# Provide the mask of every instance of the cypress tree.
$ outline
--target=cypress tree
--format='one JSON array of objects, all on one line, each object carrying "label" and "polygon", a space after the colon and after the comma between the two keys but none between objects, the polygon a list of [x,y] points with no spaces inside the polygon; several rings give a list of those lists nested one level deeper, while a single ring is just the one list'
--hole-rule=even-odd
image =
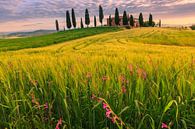
[{"label": "cypress tree", "polygon": [[153,25],[153,17],[151,13],[149,16],[149,26],[152,27]]},{"label": "cypress tree", "polygon": [[130,26],[134,27],[134,19],[132,14],[130,17]]},{"label": "cypress tree", "polygon": [[59,31],[59,25],[58,20],[55,21],[56,27],[56,31]]},{"label": "cypress tree", "polygon": [[95,15],[94,17],[94,27],[96,27],[97,26],[96,17]]},{"label": "cypress tree", "polygon": [[103,20],[104,18],[103,9],[101,5],[99,7],[99,20],[101,24],[102,27]]},{"label": "cypress tree", "polygon": [[74,9],[72,7],[72,23],[74,28],[76,28],[76,19]]},{"label": "cypress tree", "polygon": [[118,8],[116,8],[115,13],[115,23],[118,27],[120,21],[119,17],[119,13]]},{"label": "cypress tree", "polygon": [[83,22],[81,17],[81,28],[84,28]]},{"label": "cypress tree", "polygon": [[88,9],[86,9],[85,12],[85,23],[87,26],[88,27],[90,23],[90,19]]},{"label": "cypress tree", "polygon": [[161,27],[161,20],[159,20],[159,27]]},{"label": "cypress tree", "polygon": [[144,23],[143,18],[143,14],[141,12],[139,16],[139,21],[140,27],[143,27]]},{"label": "cypress tree", "polygon": [[70,17],[69,11],[66,11],[66,20],[67,28],[70,29],[72,27]]},{"label": "cypress tree", "polygon": [[124,11],[123,16],[123,25],[127,26],[128,24],[128,20],[126,11]]},{"label": "cypress tree", "polygon": [[112,26],[112,18],[110,14],[109,19],[109,26]]}]

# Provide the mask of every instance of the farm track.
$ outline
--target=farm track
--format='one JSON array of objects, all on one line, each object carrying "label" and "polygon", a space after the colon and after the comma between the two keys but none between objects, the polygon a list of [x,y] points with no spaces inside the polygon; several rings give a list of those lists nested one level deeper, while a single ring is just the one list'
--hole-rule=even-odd
[{"label": "farm track", "polygon": [[[71,48],[74,50],[78,51],[79,50],[84,49],[95,43],[98,44],[103,44],[115,42],[114,43],[126,44],[134,42],[138,42],[149,44],[151,43],[147,40],[151,38],[159,40],[158,39],[158,37],[161,36],[161,39],[166,39],[163,41],[158,42],[160,43],[156,43],[154,44],[175,45],[179,45],[179,43],[177,44],[178,37],[176,36],[171,36],[175,34],[172,32],[167,32],[166,30],[156,29],[152,29],[145,31],[144,31],[141,33],[139,33],[140,29],[135,29],[135,31],[130,31],[126,30],[122,32],[119,32],[100,35],[89,37],[85,39],[85,38],[81,40],[76,40],[78,41],[74,42]],[[66,46],[67,45],[60,47],[58,51],[65,50]],[[173,42],[173,44],[169,44],[169,42]],[[152,39],[151,42],[153,45]],[[190,34],[187,35],[190,36]],[[107,38],[110,37],[112,38]],[[144,41],[146,40],[147,42]]]},{"label": "farm track", "polygon": [[[125,34],[121,36],[121,33],[123,32],[117,32],[113,34],[112,33],[108,34],[94,36],[87,38],[88,39],[84,41],[80,40],[77,41],[76,45],[72,46],[72,49],[75,50],[80,50],[85,48],[95,43],[102,43],[113,42],[113,40],[116,44],[115,40],[116,41],[121,44],[126,44],[130,42],[132,42],[131,39],[136,38],[143,38],[152,36],[153,34],[159,32],[159,30],[151,30],[153,31],[146,32],[138,35],[130,36],[129,36],[127,31],[124,31]],[[66,48],[66,45],[61,47],[57,50],[59,53],[62,49]],[[113,37],[111,38],[106,38],[108,37]],[[119,35],[116,34],[119,33]],[[126,35],[128,36],[123,36]]]},{"label": "farm track", "polygon": [[[99,45],[104,46],[110,44],[121,44],[121,48],[123,45],[125,46],[132,43],[139,43],[150,44],[169,45],[173,46],[175,45],[179,46],[183,46],[186,44],[176,35],[174,36],[175,32],[182,36],[183,32],[183,31],[180,32],[175,30],[171,30],[167,31],[166,29],[149,29],[145,28],[143,29],[137,28],[139,29],[128,30],[124,30],[122,31],[109,33],[105,34],[101,34],[84,38],[74,40],[50,46],[40,48],[30,49],[32,51],[25,50],[29,53],[38,53],[36,54],[43,52],[47,53],[51,50],[52,50],[54,54],[58,54],[69,51],[73,51],[77,52],[85,50],[90,50],[88,49],[93,48],[89,46]],[[188,46],[192,47],[195,43],[195,38],[189,38],[188,42],[189,43],[185,45],[191,44]],[[189,37],[194,34],[187,31]]]}]

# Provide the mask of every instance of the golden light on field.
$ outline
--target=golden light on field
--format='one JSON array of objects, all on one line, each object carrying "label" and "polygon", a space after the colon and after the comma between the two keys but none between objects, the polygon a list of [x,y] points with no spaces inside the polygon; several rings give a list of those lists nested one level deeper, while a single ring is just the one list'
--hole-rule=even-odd
[{"label": "golden light on field", "polygon": [[[35,40],[31,38],[8,39],[2,40],[0,48],[5,51],[0,51],[0,101],[0,127],[25,128],[54,128],[58,129],[81,128],[95,128],[99,129],[104,128],[117,129],[130,128],[135,127],[135,129],[146,129],[150,128],[154,129],[166,126],[175,129],[178,127],[194,128],[194,111],[195,107],[194,103],[195,99],[195,56],[195,31],[186,29],[176,28],[157,28],[151,27],[145,28],[125,29],[121,29],[115,32],[110,32],[102,34],[84,37],[78,39],[62,40],[60,44],[55,39],[68,38],[68,33],[74,35],[79,31],[83,33],[88,33],[90,29],[94,30],[101,29],[114,29],[114,27],[101,27],[97,28],[89,28],[63,32],[42,36]],[[35,44],[40,42],[45,43],[51,41],[53,45],[36,48]],[[31,48],[25,47],[27,39]],[[54,39],[49,39],[54,35]],[[16,48],[25,46],[23,48]],[[15,47],[16,49],[9,49]]]}]

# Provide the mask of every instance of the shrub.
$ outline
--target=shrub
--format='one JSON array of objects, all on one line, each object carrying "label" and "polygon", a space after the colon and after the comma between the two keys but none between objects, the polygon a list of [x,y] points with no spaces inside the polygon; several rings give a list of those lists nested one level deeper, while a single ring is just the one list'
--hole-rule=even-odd
[{"label": "shrub", "polygon": [[195,25],[192,25],[190,28],[193,30],[195,30]]}]

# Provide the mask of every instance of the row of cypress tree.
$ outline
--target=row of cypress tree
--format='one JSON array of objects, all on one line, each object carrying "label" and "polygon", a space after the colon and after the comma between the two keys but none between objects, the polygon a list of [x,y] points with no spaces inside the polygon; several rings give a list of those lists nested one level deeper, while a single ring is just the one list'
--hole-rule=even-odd
[{"label": "row of cypress tree", "polygon": [[[71,17],[69,11],[66,11],[66,25],[69,30],[72,26],[75,28],[77,27],[77,23],[75,13],[73,8],[71,11]],[[103,9],[101,5],[99,7],[99,20],[102,26],[104,17],[103,10]],[[87,28],[90,24],[90,18],[88,9],[86,9],[85,12],[85,23],[87,26]],[[96,27],[97,25],[96,16],[94,16],[94,26]],[[56,21],[56,28],[58,32],[59,30],[59,24],[57,20]],[[81,28],[84,28],[83,20],[81,17]]]},{"label": "row of cypress tree", "polygon": [[[68,29],[72,28],[72,27],[76,28],[77,27],[77,23],[75,13],[73,8],[71,11],[71,17],[69,11],[66,11],[66,25]],[[148,22],[144,22],[143,14],[141,13],[140,12],[139,19],[139,23],[140,27],[147,26],[154,26],[154,24],[152,14],[149,15],[149,20]],[[123,25],[126,26],[134,26],[134,18],[132,14],[130,17],[131,18],[128,18],[127,13],[128,12],[124,11],[123,16]],[[103,25],[103,21],[104,17],[103,9],[101,5],[99,5],[99,22],[101,23],[101,27]],[[114,21],[117,26],[120,24],[120,17],[118,8],[116,8],[115,13]],[[88,9],[85,9],[85,23],[87,27],[90,25],[90,18]],[[112,26],[112,18],[110,14],[109,19],[109,25]],[[56,30],[59,31],[59,24],[57,19],[56,22]],[[96,27],[97,25],[96,16],[94,16],[94,26]],[[83,20],[81,17],[81,21],[80,26],[82,28],[84,28]]]},{"label": "row of cypress tree", "polygon": [[[140,27],[148,26],[152,26],[150,27],[154,26],[155,23],[153,21],[153,17],[151,13],[149,16],[149,20],[148,22],[144,22],[143,14],[141,12],[139,15],[139,23]],[[123,18],[122,22],[123,20],[123,25],[126,26],[130,26],[128,25],[133,26],[134,26],[134,21],[135,23],[134,18],[132,14],[128,20],[128,16],[126,11],[125,10],[123,14]],[[117,27],[120,23],[120,18],[118,8],[116,8],[115,13],[115,25],[117,25]],[[110,14],[109,19],[109,24],[111,27],[112,23],[112,19]]]}]

